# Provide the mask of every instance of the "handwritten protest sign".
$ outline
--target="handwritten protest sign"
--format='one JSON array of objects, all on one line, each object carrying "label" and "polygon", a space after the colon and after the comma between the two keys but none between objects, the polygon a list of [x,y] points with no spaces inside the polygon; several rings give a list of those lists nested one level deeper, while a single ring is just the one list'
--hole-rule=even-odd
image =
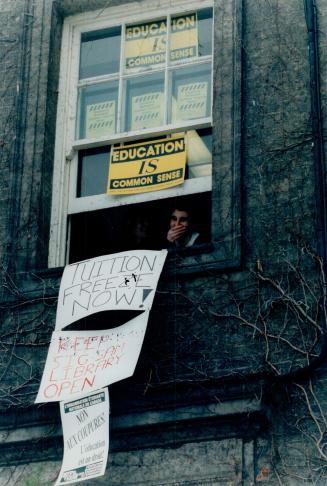
[{"label": "handwritten protest sign", "polygon": [[142,345],[148,321],[149,311],[145,312],[115,329],[102,331],[62,331],[53,333],[43,374],[38,394],[35,403],[67,400],[87,394],[110,384],[131,376],[134,372]]},{"label": "handwritten protest sign", "polygon": [[62,485],[102,476],[105,472],[107,460],[109,443],[109,400],[108,389],[103,389],[89,395],[74,401],[60,403],[60,408],[64,439],[64,455],[61,470],[55,486]]},{"label": "handwritten protest sign", "polygon": [[99,257],[65,266],[61,282],[58,301],[56,323],[56,330],[60,330],[78,320],[100,311],[111,310],[145,310],[151,308],[152,303],[160,274],[167,254],[166,250],[157,251],[143,250],[133,250],[135,251],[123,252]]},{"label": "handwritten protest sign", "polygon": [[[64,456],[61,470],[55,486],[68,484],[97,477],[105,474],[109,442],[109,402],[108,391],[102,387],[131,376],[134,372],[141,349],[158,280],[168,251],[135,250],[95,258],[66,266],[61,281],[57,309],[56,330],[52,335],[47,358],[38,394],[35,403],[60,401],[60,406],[64,439]],[[97,331],[61,331],[69,324],[94,313],[110,309],[121,310],[143,310],[144,312],[126,323],[111,330]]]}]

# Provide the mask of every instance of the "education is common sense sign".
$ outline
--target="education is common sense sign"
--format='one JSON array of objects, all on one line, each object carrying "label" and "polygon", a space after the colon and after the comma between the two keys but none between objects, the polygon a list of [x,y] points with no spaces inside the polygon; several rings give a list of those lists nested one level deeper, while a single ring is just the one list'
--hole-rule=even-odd
[{"label": "education is common sense sign", "polygon": [[178,185],[183,183],[185,175],[186,156],[185,137],[170,138],[135,144],[123,147],[115,147],[111,153],[108,182],[107,193],[111,195],[115,195],[134,194],[164,189]]},{"label": "education is common sense sign", "polygon": [[[126,27],[125,38],[125,67],[128,69],[141,68],[145,68],[165,62],[166,57],[167,29],[167,25],[166,20],[159,20]],[[198,27],[197,12],[194,13],[171,18],[170,35],[170,60],[175,61],[193,57],[198,55]]]}]

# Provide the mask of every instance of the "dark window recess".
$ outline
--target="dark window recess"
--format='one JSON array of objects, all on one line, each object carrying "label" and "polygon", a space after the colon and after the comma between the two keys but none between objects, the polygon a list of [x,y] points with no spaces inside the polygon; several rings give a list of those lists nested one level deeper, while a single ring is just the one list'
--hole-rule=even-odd
[{"label": "dark window recess", "polygon": [[170,247],[166,237],[169,228],[171,213],[176,209],[188,210],[192,217],[192,229],[200,234],[199,239],[201,243],[209,243],[211,236],[210,230],[211,222],[211,192],[199,194],[126,206],[98,211],[83,213],[71,216],[71,239],[69,261],[71,263],[101,255],[134,249],[160,249]]}]

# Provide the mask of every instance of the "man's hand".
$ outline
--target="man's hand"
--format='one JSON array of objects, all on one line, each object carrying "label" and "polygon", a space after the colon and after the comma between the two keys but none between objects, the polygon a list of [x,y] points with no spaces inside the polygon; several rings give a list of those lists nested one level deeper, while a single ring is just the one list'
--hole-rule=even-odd
[{"label": "man's hand", "polygon": [[168,233],[167,234],[167,240],[171,243],[173,243],[181,237],[184,236],[187,231],[187,229],[185,226],[179,225],[173,228],[169,229]]}]

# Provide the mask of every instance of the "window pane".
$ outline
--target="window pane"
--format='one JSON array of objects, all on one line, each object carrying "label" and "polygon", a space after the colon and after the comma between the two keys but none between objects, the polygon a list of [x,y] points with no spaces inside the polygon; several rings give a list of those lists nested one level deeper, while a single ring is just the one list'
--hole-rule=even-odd
[{"label": "window pane", "polygon": [[171,18],[170,59],[172,62],[194,57],[209,55],[212,53],[212,9],[204,9],[193,13],[176,16]]},{"label": "window pane", "polygon": [[80,79],[107,74],[115,73],[119,71],[120,57],[121,27],[114,27],[116,28],[101,30],[94,32],[83,33],[81,40],[80,67]]},{"label": "window pane", "polygon": [[110,152],[108,146],[103,148],[84,151],[79,154],[78,182],[77,193],[77,197],[83,197],[93,195],[106,193],[109,163],[109,154]]},{"label": "window pane", "polygon": [[154,66],[164,63],[166,59],[166,48],[167,26],[166,19],[160,19],[150,22],[126,26],[125,39],[124,62],[124,66],[126,70],[129,70],[137,68],[150,69]]},{"label": "window pane", "polygon": [[211,65],[205,65],[196,66],[180,69],[172,71],[170,76],[172,97],[171,95],[171,120],[173,123],[183,121],[208,117],[211,115]]},{"label": "window pane", "polygon": [[108,136],[116,132],[117,109],[118,93],[118,81],[114,81],[109,83],[102,83],[98,85],[88,86],[79,90],[79,114],[78,138],[98,138]]},{"label": "window pane", "polygon": [[193,130],[186,132],[187,167],[187,177],[190,178],[210,176],[212,171],[212,128],[207,129]]},{"label": "window pane", "polygon": [[125,108],[124,112],[125,116],[123,122],[123,131],[131,131],[154,127],[158,127],[164,124],[164,73],[158,73],[158,74],[132,78],[126,81],[124,88],[125,96]]},{"label": "window pane", "polygon": [[181,15],[171,18],[171,28],[170,51],[170,61],[180,61],[184,59],[198,56],[198,25],[197,14],[195,11],[194,13]]},{"label": "window pane", "polygon": [[204,56],[212,54],[212,8],[208,9],[204,9],[197,12],[198,18],[198,42],[199,56]]}]

